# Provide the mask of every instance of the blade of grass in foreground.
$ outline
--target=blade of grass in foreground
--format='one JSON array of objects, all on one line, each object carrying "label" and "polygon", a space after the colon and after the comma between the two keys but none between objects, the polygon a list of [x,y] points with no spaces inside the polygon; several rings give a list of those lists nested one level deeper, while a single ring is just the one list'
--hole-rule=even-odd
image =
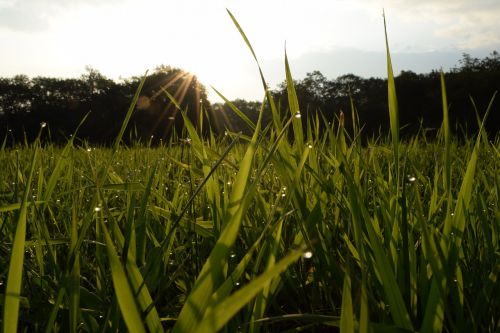
[{"label": "blade of grass in foreground", "polygon": [[142,320],[141,315],[138,308],[130,285],[127,276],[119,258],[108,230],[102,219],[100,223],[105,238],[108,257],[111,270],[111,274],[116,296],[121,313],[127,327],[130,332],[146,332]]},{"label": "blade of grass in foreground", "polygon": [[399,119],[397,98],[391,58],[390,53],[387,34],[385,14],[384,15],[384,27],[386,46],[387,62],[388,84],[388,101],[390,121],[390,125],[393,145],[394,165],[395,170],[397,179],[398,179],[399,169],[398,165],[399,163]]},{"label": "blade of grass in foreground", "polygon": [[293,251],[283,258],[270,269],[265,272],[245,286],[221,302],[212,309],[209,309],[201,322],[196,327],[192,332],[204,333],[215,332],[223,328],[226,323],[244,306],[269,284],[272,279],[276,277],[288,268],[288,266],[300,258],[306,248],[302,248]]},{"label": "blade of grass in foreground", "polygon": [[355,321],[353,315],[352,303],[351,288],[351,280],[348,272],[346,271],[344,278],[343,288],[342,295],[342,304],[341,311],[340,328],[341,332],[346,332],[346,333],[350,332],[354,333],[354,323]]},{"label": "blade of grass in foreground", "polygon": [[122,124],[122,126],[118,135],[116,138],[114,145],[114,153],[118,150],[120,143],[129,121],[134,110],[140,95],[140,93],[147,77],[147,71],[146,71],[136,91],[131,104],[130,105],[125,118]]},{"label": "blade of grass in foreground", "polygon": [[290,111],[293,117],[295,118],[293,123],[294,139],[299,150],[299,151],[303,149],[303,131],[302,127],[301,114],[299,104],[290,69],[287,55],[285,50],[285,68],[287,87],[287,91]]},{"label": "blade of grass in foreground", "polygon": [[[392,317],[396,325],[403,329],[413,330],[413,326],[400,290],[392,267],[384,249],[382,242],[376,231],[376,221],[369,215],[368,211],[364,205],[363,200],[358,188],[355,183],[351,171],[342,164],[340,168],[347,182],[350,208],[356,228],[360,233],[362,229],[361,225],[364,224],[366,227],[369,240],[369,244],[375,260],[373,263],[374,268],[378,270],[382,286],[389,305]],[[361,245],[361,242],[356,243]]]},{"label": "blade of grass in foreground", "polygon": [[[446,218],[441,240],[440,245],[445,257],[444,260],[449,260],[451,250],[460,248],[467,220],[466,215],[470,205],[477,162],[479,154],[482,131],[486,120],[492,107],[496,94],[492,98],[485,113],[479,133],[470,158],[467,167],[458,195],[454,212],[452,216]],[[447,282],[446,277],[450,276],[455,273],[457,261],[456,255],[451,263],[446,263],[450,271],[441,273],[442,278],[434,276],[431,288],[430,293],[426,307],[421,331],[426,332],[438,332],[442,331],[444,319],[444,304],[447,293]]]},{"label": "blade of grass in foreground", "polygon": [[17,332],[18,318],[19,314],[20,296],[22,281],[22,276],[24,257],[27,218],[27,212],[28,200],[35,167],[38,154],[38,146],[35,144],[35,149],[33,154],[29,176],[18,216],[16,230],[12,247],[12,252],[9,266],[6,290],[5,291],[3,327],[3,332],[7,333],[11,333]]},{"label": "blade of grass in foreground", "polygon": [[223,229],[221,234],[204,265],[189,296],[180,313],[172,332],[191,332],[202,319],[204,315],[211,296],[223,281],[222,268],[225,266],[230,249],[233,245],[237,237],[245,211],[248,205],[245,204],[244,195],[247,188],[252,169],[253,160],[257,146],[257,142],[260,131],[262,116],[262,109],[251,141],[245,153],[235,180],[227,211],[225,213]]},{"label": "blade of grass in foreground", "polygon": [[451,166],[450,149],[451,145],[450,138],[449,117],[447,97],[446,90],[445,80],[443,71],[441,70],[440,76],[441,88],[442,99],[443,117],[443,124],[442,124],[444,132],[445,148],[445,166],[444,185],[448,202],[447,212],[449,213],[451,202]]}]

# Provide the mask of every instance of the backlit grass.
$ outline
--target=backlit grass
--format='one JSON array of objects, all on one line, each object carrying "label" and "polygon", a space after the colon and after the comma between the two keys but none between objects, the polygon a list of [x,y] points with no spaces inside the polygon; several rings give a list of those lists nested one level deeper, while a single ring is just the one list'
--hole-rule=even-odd
[{"label": "backlit grass", "polygon": [[[267,128],[246,118],[255,132],[251,138],[233,132],[221,138],[201,137],[185,116],[185,132],[159,147],[136,146],[126,147],[120,144],[139,94],[139,88],[113,148],[91,147],[71,139],[65,147],[36,143],[0,149],[0,287],[3,331],[119,332],[123,331],[226,332],[258,332],[295,330],[388,331],[496,331],[500,324],[499,251],[500,217],[499,208],[500,160],[498,137],[490,142],[484,132],[459,143],[449,131],[446,86],[442,80],[443,125],[436,141],[428,142],[424,135],[400,142],[396,94],[387,43],[390,137],[381,137],[362,145],[355,125],[355,133],[346,133],[340,120],[320,131],[321,115],[307,119],[300,112],[287,59],[285,63],[290,110],[282,114],[266,89],[265,99],[274,120]],[[255,54],[237,21],[231,16],[256,60]],[[494,96],[487,114],[494,108]],[[261,71],[263,86],[268,87]]]}]

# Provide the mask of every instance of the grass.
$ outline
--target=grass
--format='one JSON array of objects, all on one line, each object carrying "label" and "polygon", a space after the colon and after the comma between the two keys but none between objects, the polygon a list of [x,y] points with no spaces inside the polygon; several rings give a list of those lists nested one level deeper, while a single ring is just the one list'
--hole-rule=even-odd
[{"label": "grass", "polygon": [[[140,91],[135,96],[113,148],[92,147],[69,140],[65,147],[36,143],[0,149],[0,287],[3,331],[117,332],[122,331],[226,332],[307,331],[455,331],[459,332],[496,331],[500,326],[499,248],[500,220],[499,138],[489,142],[484,132],[459,143],[449,131],[445,81],[441,82],[443,101],[443,126],[436,141],[428,142],[424,135],[400,142],[396,93],[387,42],[390,137],[380,137],[362,145],[358,133],[345,133],[342,119],[319,131],[320,116],[305,119],[301,114],[286,56],[285,63],[290,110],[284,117],[272,99],[259,66],[266,98],[273,121],[266,129],[258,122],[244,119],[255,131],[251,138],[233,132],[221,138],[200,136],[186,117],[185,141],[175,137],[157,148],[138,145],[129,148],[120,144]],[[256,61],[255,52],[235,18],[230,14]],[[494,96],[487,113],[494,107]],[[356,122],[354,100],[352,114]]]}]

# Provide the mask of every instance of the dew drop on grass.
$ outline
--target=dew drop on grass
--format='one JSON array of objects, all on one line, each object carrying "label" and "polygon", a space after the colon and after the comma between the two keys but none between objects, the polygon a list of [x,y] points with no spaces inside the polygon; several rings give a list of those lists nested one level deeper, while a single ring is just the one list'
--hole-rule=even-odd
[{"label": "dew drop on grass", "polygon": [[236,255],[234,252],[230,254],[230,258],[235,258],[236,256]]},{"label": "dew drop on grass", "polygon": [[41,128],[45,128],[47,125],[47,123],[45,122],[41,122],[40,125]]},{"label": "dew drop on grass", "polygon": [[101,207],[98,206],[94,208],[94,211],[97,212],[101,211]]},{"label": "dew drop on grass", "polygon": [[91,152],[92,149],[91,148],[87,148],[86,152],[87,150],[87,152]]},{"label": "dew drop on grass", "polygon": [[299,119],[300,117],[301,119],[301,114],[299,110],[295,115],[295,118]]},{"label": "dew drop on grass", "polygon": [[308,143],[307,146],[307,148],[312,149],[313,147],[312,143]]},{"label": "dew drop on grass", "polygon": [[305,252],[304,252],[302,256],[304,257],[302,258],[308,259],[312,258],[313,254],[312,251],[307,251]]},{"label": "dew drop on grass", "polygon": [[416,181],[416,177],[412,176],[409,176],[408,179],[409,182],[415,182]]}]

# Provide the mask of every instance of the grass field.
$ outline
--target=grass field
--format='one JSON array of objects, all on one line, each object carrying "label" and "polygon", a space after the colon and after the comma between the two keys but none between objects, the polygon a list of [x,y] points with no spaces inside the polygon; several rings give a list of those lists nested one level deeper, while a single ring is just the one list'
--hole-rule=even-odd
[{"label": "grass field", "polygon": [[[449,131],[445,81],[442,81],[443,125],[436,140],[428,143],[423,134],[403,143],[399,138],[398,106],[388,47],[389,135],[361,144],[358,126],[349,135],[344,131],[342,117],[355,116],[354,108],[320,132],[321,116],[307,120],[305,131],[287,62],[286,67],[290,111],[282,118],[270,96],[266,93],[273,121],[266,129],[247,119],[254,132],[251,138],[232,132],[222,138],[200,137],[186,118],[185,140],[175,137],[161,147],[125,146],[120,144],[140,91],[136,94],[114,147],[90,147],[71,138],[64,148],[41,142],[0,149],[0,287],[3,331],[110,332],[161,332],[197,332],[338,331],[346,332],[391,331],[453,332],[496,331],[500,326],[500,289],[498,281],[500,266],[500,168],[499,137],[490,142],[484,132],[459,143]],[[234,20],[255,58],[247,38]]]}]

